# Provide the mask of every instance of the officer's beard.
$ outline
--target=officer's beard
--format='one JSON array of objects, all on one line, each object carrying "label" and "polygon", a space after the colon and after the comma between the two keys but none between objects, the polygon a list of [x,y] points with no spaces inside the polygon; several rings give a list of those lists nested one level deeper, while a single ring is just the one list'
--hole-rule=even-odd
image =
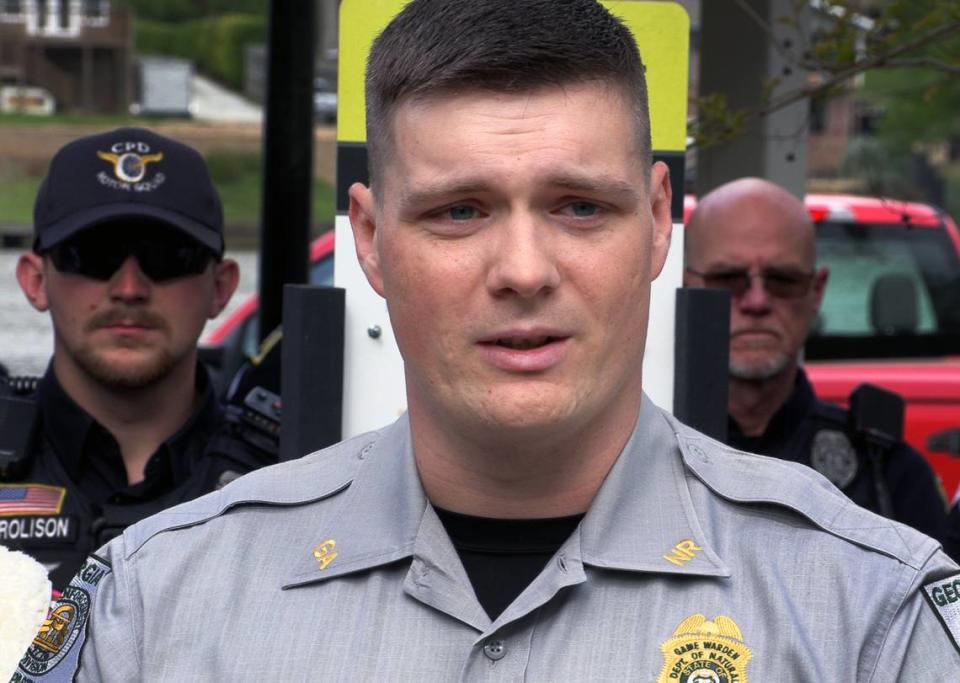
[{"label": "officer's beard", "polygon": [[108,389],[127,391],[141,389],[152,385],[169,375],[177,363],[177,359],[166,349],[161,350],[137,363],[128,363],[120,364],[113,362],[89,347],[83,347],[74,353],[74,361],[81,370],[97,383]]},{"label": "officer's beard", "polygon": [[777,353],[765,360],[759,361],[741,361],[731,358],[729,365],[729,373],[732,378],[747,381],[758,381],[767,380],[777,376],[786,370],[790,364],[791,358],[787,353]]},{"label": "officer's beard", "polygon": [[[114,390],[137,390],[150,386],[167,376],[182,358],[176,356],[166,344],[145,344],[139,340],[118,338],[109,346],[87,342],[69,349],[75,364],[89,377],[103,387]],[[85,332],[92,333],[98,329],[122,321],[138,323],[153,330],[166,337],[169,328],[163,317],[139,307],[119,307],[101,312],[86,323]],[[110,351],[125,347],[132,352],[139,352],[139,358],[128,358],[121,362],[115,361]]]}]

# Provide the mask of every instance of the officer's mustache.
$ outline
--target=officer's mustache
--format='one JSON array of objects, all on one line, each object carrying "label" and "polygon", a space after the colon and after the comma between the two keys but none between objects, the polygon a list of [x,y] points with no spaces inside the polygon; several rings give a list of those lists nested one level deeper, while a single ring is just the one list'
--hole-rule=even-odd
[{"label": "officer's mustache", "polygon": [[743,326],[732,329],[731,333],[731,337],[743,334],[752,334],[763,333],[770,334],[779,338],[783,333],[779,330],[771,327],[763,326]]},{"label": "officer's mustache", "polygon": [[119,324],[128,324],[155,329],[166,329],[167,325],[164,318],[150,311],[137,308],[113,308],[97,314],[89,320],[86,326],[87,331],[90,331]]}]

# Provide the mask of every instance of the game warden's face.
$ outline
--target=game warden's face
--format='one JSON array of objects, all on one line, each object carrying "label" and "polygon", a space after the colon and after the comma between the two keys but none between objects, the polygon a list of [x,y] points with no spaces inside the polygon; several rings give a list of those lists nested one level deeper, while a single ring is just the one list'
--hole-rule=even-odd
[{"label": "game warden's face", "polygon": [[661,270],[670,238],[669,193],[665,167],[655,164],[649,186],[635,143],[633,112],[618,89],[594,83],[510,95],[482,91],[433,96],[402,103],[393,114],[393,147],[383,170],[379,205],[368,192],[356,193],[352,217],[357,224],[358,208],[375,216],[374,238],[366,255],[362,230],[358,231],[358,253],[372,285],[386,300],[405,366],[410,410],[446,427],[476,433],[491,429],[528,435],[574,433],[614,406],[638,404],[650,282]]}]

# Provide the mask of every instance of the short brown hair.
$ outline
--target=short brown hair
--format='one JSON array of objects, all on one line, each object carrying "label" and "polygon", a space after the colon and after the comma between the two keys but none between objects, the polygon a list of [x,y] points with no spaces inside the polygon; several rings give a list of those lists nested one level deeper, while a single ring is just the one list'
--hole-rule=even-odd
[{"label": "short brown hair", "polygon": [[370,180],[372,185],[377,182],[389,151],[393,110],[406,98],[462,90],[485,90],[513,93],[594,80],[604,81],[620,86],[632,101],[636,115],[637,147],[649,169],[651,151],[649,117],[644,67],[636,44],[628,28],[595,0],[411,0],[376,39],[369,55],[366,77],[366,122]]}]

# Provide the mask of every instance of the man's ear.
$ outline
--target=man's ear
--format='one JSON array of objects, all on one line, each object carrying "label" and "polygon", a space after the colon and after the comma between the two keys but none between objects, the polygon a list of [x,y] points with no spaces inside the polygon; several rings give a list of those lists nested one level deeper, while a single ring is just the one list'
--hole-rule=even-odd
[{"label": "man's ear", "polygon": [[238,286],[240,277],[238,263],[232,259],[226,259],[213,263],[214,287],[214,294],[208,316],[211,320],[224,310]]},{"label": "man's ear", "polygon": [[16,266],[16,277],[23,292],[30,304],[37,310],[43,312],[48,311],[49,303],[46,291],[46,278],[44,258],[34,252],[28,252],[21,255]]},{"label": "man's ear", "polygon": [[380,267],[376,236],[377,222],[375,200],[370,188],[360,183],[354,183],[349,190],[349,213],[358,261],[369,283],[380,296],[384,296],[383,278]]},{"label": "man's ear", "polygon": [[670,181],[669,170],[665,163],[658,161],[652,165],[650,177],[650,191],[649,195],[653,220],[652,231],[651,260],[651,280],[656,278],[660,274],[665,262],[670,244],[673,224],[671,215],[672,189]]}]

